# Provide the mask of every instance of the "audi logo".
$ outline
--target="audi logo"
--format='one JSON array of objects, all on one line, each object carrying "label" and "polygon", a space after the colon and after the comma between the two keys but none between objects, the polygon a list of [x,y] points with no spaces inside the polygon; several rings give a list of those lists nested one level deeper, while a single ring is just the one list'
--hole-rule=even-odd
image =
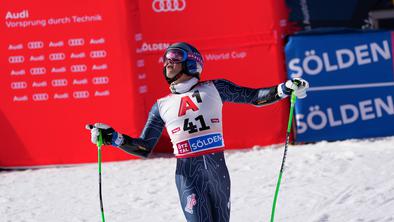
[{"label": "audi logo", "polygon": [[106,91],[95,91],[94,96],[109,96],[110,95],[110,91],[108,90],[104,90]]},{"label": "audi logo", "polygon": [[105,58],[107,54],[108,53],[104,50],[97,50],[95,51],[91,51],[90,53],[90,57],[93,58]]},{"label": "audi logo", "polygon": [[39,93],[37,94],[33,94],[32,99],[33,97],[33,101],[44,101],[48,100],[49,97],[47,93]]},{"label": "audi logo", "polygon": [[65,55],[64,53],[53,53],[49,54],[49,60],[54,61],[64,60],[66,56]]},{"label": "audi logo", "polygon": [[30,61],[41,61],[45,60],[45,56],[43,55],[39,55],[41,56],[30,56]]},{"label": "audi logo", "polygon": [[55,42],[51,41],[49,44],[49,47],[60,47],[64,46],[64,42],[62,41]]},{"label": "audi logo", "polygon": [[14,96],[13,99],[14,102],[27,101],[28,101],[28,96],[24,95],[25,96]]},{"label": "audi logo", "polygon": [[137,59],[136,66],[140,68],[140,67],[144,67],[145,61],[144,63],[144,59],[139,59],[138,61]]},{"label": "audi logo", "polygon": [[68,45],[71,46],[80,46],[84,45],[85,42],[83,38],[76,38],[74,39],[69,39],[68,41]]},{"label": "audi logo", "polygon": [[109,82],[109,78],[105,76],[101,77],[95,77],[92,79],[92,83],[95,85],[101,85],[108,84]]},{"label": "audi logo", "polygon": [[73,79],[73,83],[71,84],[76,85],[84,85],[88,83],[88,82],[87,78],[83,78],[85,79]]},{"label": "audi logo", "polygon": [[55,93],[53,97],[55,99],[65,99],[69,98],[69,94],[67,93],[60,94],[56,93]]},{"label": "audi logo", "polygon": [[70,58],[74,59],[85,58],[86,56],[87,55],[83,52],[79,53],[71,53]]},{"label": "audi logo", "polygon": [[54,79],[53,81],[52,79],[52,83],[51,81],[53,87],[60,87],[67,86],[68,82],[67,79]]},{"label": "audi logo", "polygon": [[24,61],[24,56],[10,56],[8,59],[9,63],[15,64],[16,63],[23,63]]},{"label": "audi logo", "polygon": [[105,38],[101,37],[103,38],[95,39],[91,38],[90,40],[90,44],[104,44],[105,42]]},{"label": "audi logo", "polygon": [[9,44],[8,49],[9,50],[18,50],[23,49],[23,44],[19,43],[21,44],[12,45],[14,44]]},{"label": "audi logo", "polygon": [[148,90],[148,89],[147,85],[142,85],[144,86],[140,86],[139,89],[139,93],[142,94],[146,93]]},{"label": "audi logo", "polygon": [[142,34],[143,33],[139,33],[135,34],[135,40],[136,42],[141,41],[143,37]]},{"label": "audi logo", "polygon": [[46,87],[47,85],[47,81],[35,82],[35,80],[32,84],[32,87]]},{"label": "audi logo", "polygon": [[30,70],[30,74],[33,75],[42,75],[46,73],[46,68],[44,67],[34,67],[36,68],[31,68]]},{"label": "audi logo", "polygon": [[89,92],[87,91],[75,91],[74,93],[73,91],[73,96],[75,99],[79,99],[88,98],[89,96]]},{"label": "audi logo", "polygon": [[146,79],[146,74],[144,73],[139,73],[138,75],[138,79],[143,80],[141,79]]},{"label": "audi logo", "polygon": [[22,70],[16,70],[18,71],[13,70],[11,71],[11,75],[25,75],[25,73],[26,73],[24,69],[20,69]]},{"label": "audi logo", "polygon": [[154,0],[152,3],[152,10],[158,13],[163,12],[168,12],[183,11],[186,7],[186,0]]},{"label": "audi logo", "polygon": [[21,82],[12,82],[11,84],[11,88],[14,89],[23,89],[27,88],[27,83],[23,81]]},{"label": "audi logo", "polygon": [[94,64],[92,67],[92,70],[104,70],[108,69],[108,65],[107,64],[97,65]]},{"label": "audi logo", "polygon": [[83,72],[87,71],[87,66],[85,65],[72,65],[71,68],[71,72]]},{"label": "audi logo", "polygon": [[64,66],[62,67],[57,68],[53,67],[51,70],[52,73],[61,73],[66,72],[66,68]]},{"label": "audi logo", "polygon": [[44,47],[44,43],[41,41],[30,41],[32,42],[28,42],[28,48],[31,49],[39,49]]}]

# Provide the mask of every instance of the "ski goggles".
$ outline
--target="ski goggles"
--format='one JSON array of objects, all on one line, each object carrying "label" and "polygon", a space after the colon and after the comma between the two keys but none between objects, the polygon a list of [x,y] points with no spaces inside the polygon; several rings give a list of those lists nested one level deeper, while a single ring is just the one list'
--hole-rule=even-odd
[{"label": "ski goggles", "polygon": [[172,48],[167,50],[163,58],[164,66],[168,64],[169,63],[174,64],[181,63],[189,59],[198,62],[202,65],[203,63],[203,61],[200,54],[198,53],[191,52],[189,53],[182,49],[176,48]]},{"label": "ski goggles", "polygon": [[173,64],[177,63],[181,63],[187,60],[187,52],[181,49],[176,48],[172,48],[172,49],[167,50],[164,56],[164,64],[170,63]]}]

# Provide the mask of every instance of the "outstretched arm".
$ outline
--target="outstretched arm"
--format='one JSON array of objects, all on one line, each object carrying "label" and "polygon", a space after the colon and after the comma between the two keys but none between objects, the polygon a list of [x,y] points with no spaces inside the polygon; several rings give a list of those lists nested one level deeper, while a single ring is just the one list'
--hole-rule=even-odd
[{"label": "outstretched arm", "polygon": [[107,145],[112,145],[121,149],[130,154],[144,158],[147,158],[153,150],[161,135],[164,127],[164,122],[161,118],[158,109],[157,103],[155,103],[149,112],[149,116],[144,128],[139,138],[133,138],[115,131],[113,128],[108,125],[100,123],[96,123],[91,130],[91,140],[93,143],[97,143],[97,139],[100,131],[102,131],[103,143]]},{"label": "outstretched arm", "polygon": [[150,110],[148,119],[142,132],[139,138],[133,138],[126,135],[122,136],[124,137],[123,143],[119,145],[119,148],[131,154],[146,158],[147,158],[154,148],[160,138],[165,124],[164,123],[160,116],[157,103],[155,103]]},{"label": "outstretched arm", "polygon": [[239,86],[227,80],[223,79],[213,80],[213,82],[218,91],[223,102],[228,102],[241,103],[252,104],[257,106],[261,106],[273,103],[285,97],[279,96],[278,91],[278,86],[263,88],[255,89],[244,87]]}]

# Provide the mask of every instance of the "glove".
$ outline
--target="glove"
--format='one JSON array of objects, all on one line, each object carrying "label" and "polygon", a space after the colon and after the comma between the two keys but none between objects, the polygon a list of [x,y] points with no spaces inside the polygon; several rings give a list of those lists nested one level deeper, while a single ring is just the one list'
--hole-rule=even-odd
[{"label": "glove", "polygon": [[123,142],[123,135],[115,131],[111,126],[101,123],[95,123],[94,126],[89,126],[91,133],[91,142],[95,144],[97,144],[97,143],[99,139],[99,132],[101,131],[102,134],[103,144],[107,145],[120,146]]},{"label": "glove", "polygon": [[306,97],[306,91],[309,87],[309,83],[305,80],[300,78],[295,78],[291,80],[288,80],[284,83],[279,84],[278,87],[278,95],[282,98],[283,98],[290,95],[294,91],[296,97],[300,99],[302,99]]}]

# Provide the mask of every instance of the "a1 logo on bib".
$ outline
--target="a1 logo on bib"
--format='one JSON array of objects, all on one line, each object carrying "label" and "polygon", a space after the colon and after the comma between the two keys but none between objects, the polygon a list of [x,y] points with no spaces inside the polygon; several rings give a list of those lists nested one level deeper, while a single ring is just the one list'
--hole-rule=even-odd
[{"label": "a1 logo on bib", "polygon": [[189,96],[185,96],[181,98],[180,108],[179,109],[178,116],[180,117],[185,115],[187,110],[192,109],[193,111],[197,111],[199,110],[197,106],[191,99]]},{"label": "a1 logo on bib", "polygon": [[[199,109],[197,106],[189,96],[185,96],[181,98],[180,106],[178,114],[178,117],[184,116],[186,114],[187,110],[191,109],[194,111],[198,111]],[[198,90],[196,90],[192,95],[192,97],[195,97],[197,101],[197,103],[202,103],[202,100],[200,94]]]}]

